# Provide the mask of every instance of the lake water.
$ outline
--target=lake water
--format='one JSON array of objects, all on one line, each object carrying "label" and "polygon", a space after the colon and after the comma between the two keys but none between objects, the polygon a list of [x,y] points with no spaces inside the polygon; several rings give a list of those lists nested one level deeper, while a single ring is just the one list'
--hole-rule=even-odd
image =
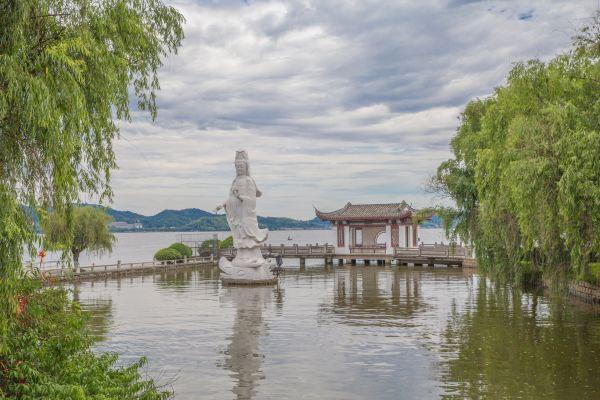
[{"label": "lake water", "polygon": [[93,313],[92,328],[99,338],[97,350],[120,352],[124,362],[131,362],[144,355],[148,357],[148,374],[173,388],[177,399],[427,399],[435,398],[552,399],[600,399],[600,316],[591,309],[493,284],[467,269],[357,266],[285,270],[278,287],[225,287],[220,284],[218,269],[207,267],[143,276],[77,283],[76,298]]},{"label": "lake water", "polygon": [[[197,241],[211,239],[215,233],[220,240],[229,236],[231,232],[129,232],[127,233],[115,233],[116,241],[111,254],[103,254],[99,256],[83,252],[80,257],[80,262],[82,266],[94,264],[114,264],[120,259],[122,263],[151,261],[156,251],[180,240],[180,234],[193,235]],[[336,238],[331,230],[283,230],[279,231],[270,231],[269,236],[266,243],[276,245],[284,244],[288,245],[295,244],[314,244],[335,243]],[[419,234],[422,241],[426,243],[430,243],[446,241],[444,231],[440,229],[420,229]],[[49,252],[44,261],[54,261],[60,259],[61,253]],[[285,266],[298,266],[298,260],[285,260]],[[313,259],[306,265],[316,265]]]}]

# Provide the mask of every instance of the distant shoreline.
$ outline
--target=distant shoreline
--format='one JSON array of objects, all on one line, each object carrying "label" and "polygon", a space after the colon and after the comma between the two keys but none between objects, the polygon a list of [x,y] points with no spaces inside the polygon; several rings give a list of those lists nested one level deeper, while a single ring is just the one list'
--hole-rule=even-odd
[{"label": "distant shoreline", "polygon": [[[116,233],[133,233],[156,232],[163,232],[186,233],[195,233],[218,232],[227,232],[230,230],[213,229],[215,230],[184,230],[175,228],[171,229],[146,229],[143,228],[139,229],[111,229],[111,232]],[[287,228],[283,227],[281,228],[267,228],[271,231],[301,231],[324,230],[329,230],[332,228],[326,227],[318,227],[296,228]]]},{"label": "distant shoreline", "polygon": [[[229,229],[223,230],[184,230],[173,228],[175,229],[139,229],[119,230],[111,229],[111,232],[116,233],[148,233],[153,232],[192,233],[201,233],[224,232],[229,232]],[[321,227],[323,228],[313,227],[309,227],[307,228],[279,228],[273,229],[269,228],[269,231],[326,231],[332,228]],[[443,229],[440,226],[420,225],[419,228],[422,229]]]}]

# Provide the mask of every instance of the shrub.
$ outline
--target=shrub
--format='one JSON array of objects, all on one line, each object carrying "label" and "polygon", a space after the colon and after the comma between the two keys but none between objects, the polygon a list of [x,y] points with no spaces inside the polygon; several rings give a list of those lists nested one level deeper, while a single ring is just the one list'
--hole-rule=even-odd
[{"label": "shrub", "polygon": [[81,310],[78,303],[70,299],[66,290],[59,288],[47,288],[42,290],[39,282],[28,277],[12,283],[17,286],[19,303],[14,317],[9,320],[4,350],[0,355],[0,399],[104,399],[108,400],[131,399],[163,400],[169,398],[171,393],[164,391],[151,380],[146,380],[144,371],[145,357],[130,365],[119,362],[116,353],[97,353],[92,350],[93,340],[87,324],[90,314]]},{"label": "shrub", "polygon": [[182,256],[191,257],[193,253],[191,248],[188,246],[182,243],[177,242],[169,246],[169,248],[174,249],[182,255]]},{"label": "shrub", "polygon": [[223,249],[226,248],[233,247],[233,237],[230,235],[225,239],[221,241],[219,241],[219,248]]},{"label": "shrub", "polygon": [[154,256],[154,259],[158,261],[170,261],[180,259],[184,258],[183,257],[183,255],[176,250],[172,248],[163,248],[156,252]]}]

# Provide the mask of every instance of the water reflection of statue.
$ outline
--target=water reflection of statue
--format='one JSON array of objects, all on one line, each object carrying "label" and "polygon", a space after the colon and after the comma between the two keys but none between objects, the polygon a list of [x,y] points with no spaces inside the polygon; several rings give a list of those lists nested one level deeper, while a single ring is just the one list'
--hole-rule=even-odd
[{"label": "water reflection of statue", "polygon": [[230,189],[229,196],[225,203],[217,207],[217,211],[224,208],[226,212],[227,220],[232,233],[234,246],[238,252],[232,263],[223,257],[219,262],[220,269],[224,272],[222,280],[243,283],[259,282],[266,283],[274,281],[273,276],[270,270],[271,263],[263,258],[260,246],[268,237],[268,229],[259,229],[256,212],[256,198],[262,195],[250,174],[248,156],[244,149],[236,152],[235,162],[236,176]]},{"label": "water reflection of statue", "polygon": [[235,304],[236,314],[232,335],[228,338],[230,341],[227,347],[227,357],[224,367],[232,372],[232,376],[235,380],[235,385],[232,390],[237,399],[252,399],[255,395],[259,380],[264,379],[264,374],[261,370],[262,361],[264,357],[260,352],[260,337],[266,334],[268,328],[262,317],[262,312],[270,298],[272,289],[263,287],[244,288],[236,287],[229,287],[222,299],[230,300]]}]

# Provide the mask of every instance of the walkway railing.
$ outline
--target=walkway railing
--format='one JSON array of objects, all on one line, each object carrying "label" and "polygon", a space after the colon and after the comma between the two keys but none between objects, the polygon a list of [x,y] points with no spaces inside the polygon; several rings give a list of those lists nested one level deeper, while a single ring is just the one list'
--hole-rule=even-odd
[{"label": "walkway railing", "polygon": [[[173,266],[178,266],[204,264],[208,264],[214,262],[213,257],[186,257],[182,259],[166,261],[155,261],[122,263],[121,260],[111,264],[106,264],[82,266],[79,269],[79,274],[110,273],[115,273],[146,270],[154,268]],[[50,261],[42,264],[41,270],[45,275],[58,276],[65,276],[73,271],[73,265],[56,261]],[[35,268],[39,268],[39,263],[31,265]]]}]

